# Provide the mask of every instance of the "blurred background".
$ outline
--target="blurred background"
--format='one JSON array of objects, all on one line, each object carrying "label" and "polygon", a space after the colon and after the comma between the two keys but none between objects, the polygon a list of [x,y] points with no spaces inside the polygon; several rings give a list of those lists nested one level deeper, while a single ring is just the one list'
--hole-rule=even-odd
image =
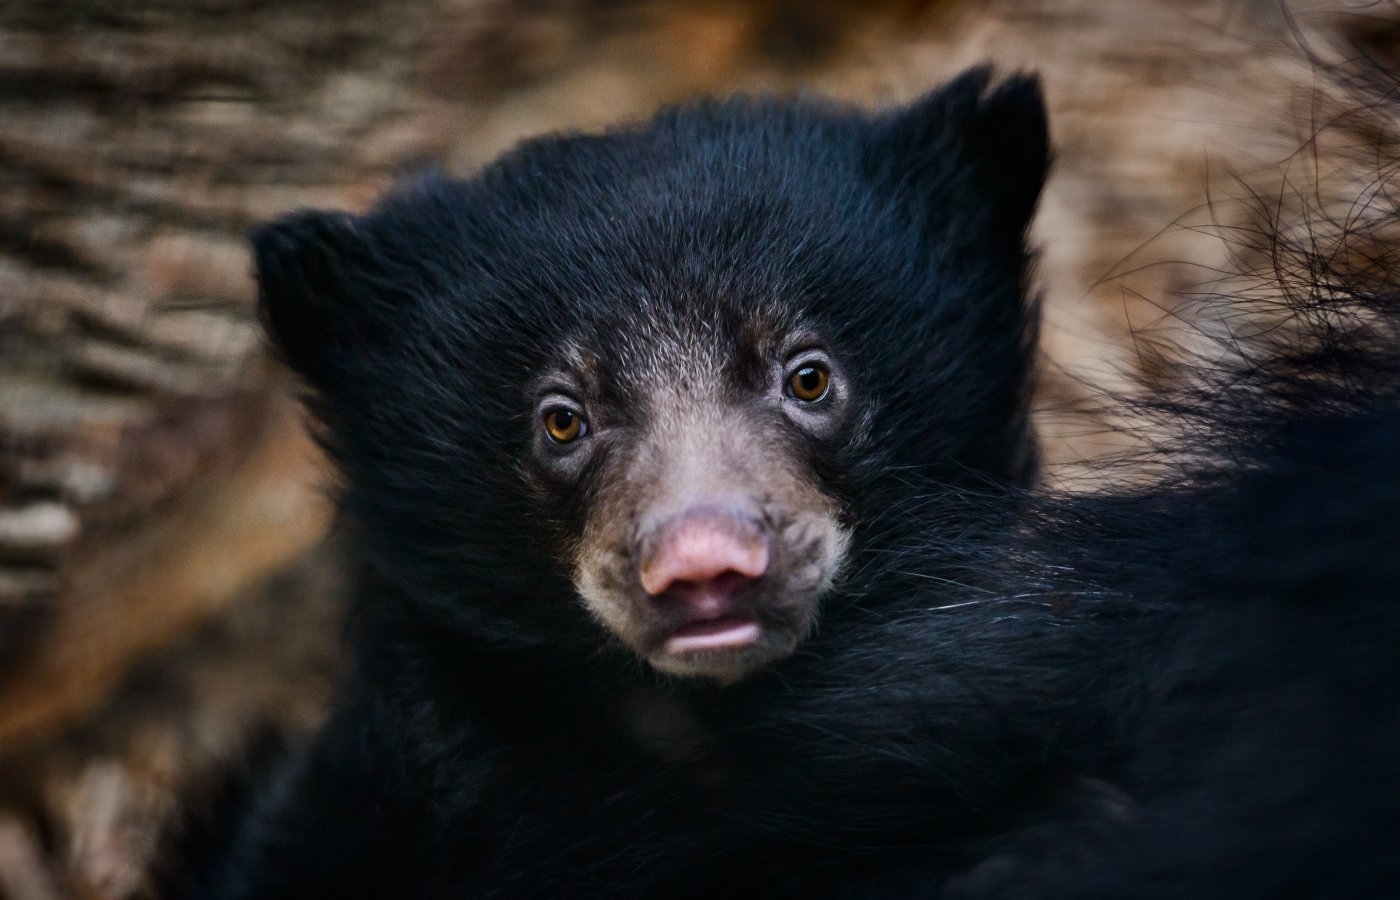
[{"label": "blurred background", "polygon": [[465,175],[523,137],[558,129],[595,129],[689,97],[744,91],[826,94],[873,106],[907,101],[974,62],[1042,73],[1058,159],[1035,229],[1047,312],[1040,420],[1052,484],[1092,485],[1090,461],[1129,440],[1095,403],[1095,387],[1172,381],[1185,353],[1219,353],[1211,328],[1232,329],[1228,308],[1195,302],[1270,261],[1261,231],[1307,228],[1304,207],[1367,215],[1380,161],[1393,157],[1400,10],[1390,2],[1279,0],[207,0],[6,0],[0,4],[0,900],[142,897],[159,835],[181,803],[201,796],[264,729],[300,734],[318,721],[337,668],[336,631],[342,593],[326,495],[334,480],[304,433],[293,380],[268,358],[257,328],[244,232],[255,222],[304,205],[362,210],[395,177],[433,163]]}]

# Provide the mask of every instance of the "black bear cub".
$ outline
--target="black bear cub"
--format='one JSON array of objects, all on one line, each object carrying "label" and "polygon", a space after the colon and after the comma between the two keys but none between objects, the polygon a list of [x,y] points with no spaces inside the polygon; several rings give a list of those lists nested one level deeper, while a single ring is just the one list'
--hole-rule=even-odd
[{"label": "black bear cub", "polygon": [[[1286,896],[1245,872],[1285,847],[1284,832],[1309,840],[1288,876],[1294,888],[1371,883],[1398,858],[1352,837],[1394,838],[1393,762],[1332,746],[1334,735],[1400,750],[1394,720],[1397,617],[1375,599],[1397,583],[1393,565],[1372,565],[1340,617],[1282,598],[1296,583],[1256,582],[1212,576],[1221,557],[1248,558],[1254,512],[1296,492],[1270,472],[1343,471],[1378,485],[1347,512],[1369,529],[1400,491],[1368,442],[1400,448],[1367,424],[1328,461],[1308,468],[1309,441],[1264,440],[1286,463],[1256,457],[1237,479],[1115,497],[1049,502],[1031,490],[1036,457],[1026,407],[1036,322],[1025,236],[1049,163],[1046,115],[1036,81],[972,71],[905,108],[873,114],[813,101],[734,100],[667,110],[642,125],[529,141],[465,182],[430,176],[398,189],[365,216],[304,211],[258,230],[254,242],[264,321],[279,352],[310,383],[319,435],[344,474],[343,506],[364,571],[349,630],[354,663],[332,718],[313,744],[276,770],[179,890],[205,898],[738,897]],[[1322,721],[1348,665],[1365,673],[1358,710],[1295,753],[1291,723]],[[1315,532],[1278,535],[1309,584],[1363,552],[1329,545],[1308,570]],[[1354,639],[1346,660],[1310,646]]]}]

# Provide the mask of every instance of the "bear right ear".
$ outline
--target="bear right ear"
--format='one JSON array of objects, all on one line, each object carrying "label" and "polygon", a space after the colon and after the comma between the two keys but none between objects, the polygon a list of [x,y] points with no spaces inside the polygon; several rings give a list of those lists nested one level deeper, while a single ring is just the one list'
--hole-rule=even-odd
[{"label": "bear right ear", "polygon": [[950,82],[887,117],[875,134],[874,157],[901,194],[936,220],[946,218],[948,203],[963,204],[1000,231],[1019,238],[1028,227],[1047,175],[1051,157],[1046,107],[1039,81],[1035,76],[1019,75],[998,79],[987,65],[966,71]]},{"label": "bear right ear", "polygon": [[322,384],[328,373],[346,353],[355,353],[363,339],[374,332],[376,297],[366,289],[366,266],[373,255],[360,219],[346,213],[303,210],[256,228],[250,235],[259,290],[259,313],[264,327],[284,362],[314,384]]}]

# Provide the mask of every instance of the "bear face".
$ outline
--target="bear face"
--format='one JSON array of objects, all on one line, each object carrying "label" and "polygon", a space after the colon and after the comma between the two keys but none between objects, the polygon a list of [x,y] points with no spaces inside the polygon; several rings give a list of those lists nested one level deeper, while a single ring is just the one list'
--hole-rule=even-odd
[{"label": "bear face", "polygon": [[400,188],[363,217],[303,211],[254,235],[263,316],[282,357],[311,383],[322,438],[346,476],[345,505],[372,565],[404,597],[461,630],[496,643],[549,646],[585,656],[618,645],[664,673],[733,682],[790,654],[829,611],[863,592],[860,580],[872,553],[903,538],[881,516],[905,496],[1026,480],[1034,456],[1024,411],[1034,323],[1023,238],[1049,162],[1043,103],[1034,80],[993,81],[977,69],[908,107],[878,116],[814,102],[735,100],[669,110],[636,127],[532,140],[465,182],[430,176]]}]

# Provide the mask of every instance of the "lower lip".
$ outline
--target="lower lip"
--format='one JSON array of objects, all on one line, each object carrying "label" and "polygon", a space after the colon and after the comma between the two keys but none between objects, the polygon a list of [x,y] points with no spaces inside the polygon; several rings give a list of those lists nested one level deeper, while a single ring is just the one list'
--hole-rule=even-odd
[{"label": "lower lip", "polygon": [[738,650],[754,644],[761,634],[761,627],[757,621],[751,618],[735,616],[697,622],[681,627],[669,636],[664,645],[664,651],[670,654],[679,655],[704,652]]}]

